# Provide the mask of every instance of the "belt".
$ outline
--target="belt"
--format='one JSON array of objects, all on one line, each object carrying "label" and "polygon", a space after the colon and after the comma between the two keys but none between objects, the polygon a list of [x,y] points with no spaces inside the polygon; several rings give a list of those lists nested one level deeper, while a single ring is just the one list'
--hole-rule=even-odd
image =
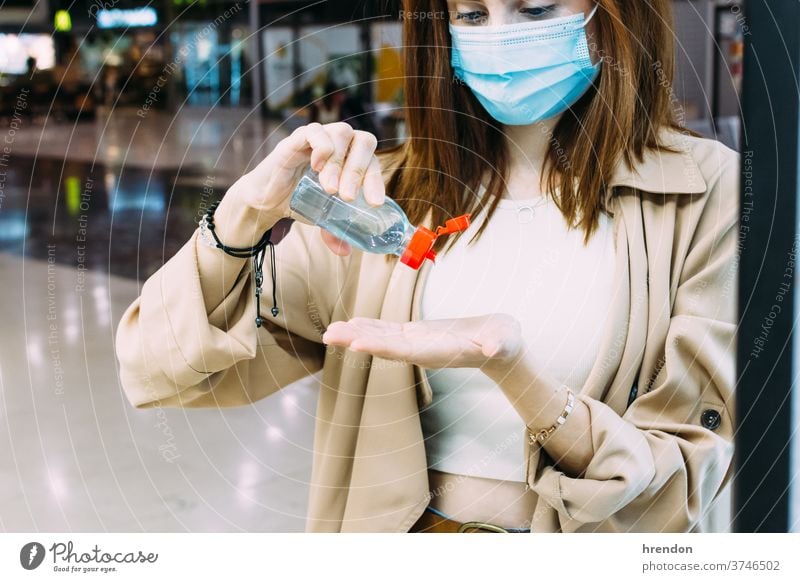
[{"label": "belt", "polygon": [[442,512],[430,506],[428,506],[415,524],[410,528],[409,533],[525,533],[530,532],[530,528],[506,528],[490,523],[477,521],[461,522],[452,519]]}]

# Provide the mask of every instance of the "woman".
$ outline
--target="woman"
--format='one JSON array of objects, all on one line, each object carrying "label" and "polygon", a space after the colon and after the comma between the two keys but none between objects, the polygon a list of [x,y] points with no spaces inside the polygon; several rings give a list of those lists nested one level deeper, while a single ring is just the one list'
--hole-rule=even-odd
[{"label": "woman", "polygon": [[329,82],[324,85],[323,95],[312,103],[310,107],[310,114],[309,119],[311,123],[328,124],[337,122],[342,119],[342,104],[345,96],[334,83]]},{"label": "woman", "polygon": [[297,221],[276,248],[278,314],[256,329],[252,278],[246,263],[206,244],[198,233],[143,286],[141,297],[123,315],[117,341],[123,387],[134,406],[243,406],[321,369],[307,531],[702,531],[704,515],[729,478],[732,459],[738,156],[720,144],[679,131],[671,105],[672,47],[669,0],[426,1],[406,0],[405,14],[434,11],[446,18],[405,22],[409,142],[395,151],[375,155],[376,138],[342,124],[302,126],[229,189],[215,214],[216,233],[228,246],[249,247],[288,213],[287,204],[301,171],[310,163],[329,192],[353,201],[361,186],[367,202],[380,206],[387,191],[402,204],[413,223],[435,226],[454,216],[471,211],[474,224],[418,272],[384,256],[354,251],[327,233]]}]

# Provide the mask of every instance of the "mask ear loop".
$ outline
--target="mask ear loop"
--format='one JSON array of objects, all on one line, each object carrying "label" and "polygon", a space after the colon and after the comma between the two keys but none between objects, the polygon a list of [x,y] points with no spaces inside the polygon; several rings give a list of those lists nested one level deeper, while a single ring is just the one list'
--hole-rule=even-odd
[{"label": "mask ear loop", "polygon": [[596,13],[599,7],[599,3],[595,3],[594,7],[587,18],[586,18],[584,22],[584,26],[586,26],[592,19]]},{"label": "mask ear loop", "polygon": [[[595,2],[594,7],[591,12],[590,12],[588,17],[586,17],[584,21],[583,26],[585,28],[595,15],[600,5],[599,3]],[[591,63],[591,55],[589,58],[589,62]],[[597,65],[593,63],[593,66],[597,67]],[[584,30],[584,37],[585,35],[586,34]]]}]

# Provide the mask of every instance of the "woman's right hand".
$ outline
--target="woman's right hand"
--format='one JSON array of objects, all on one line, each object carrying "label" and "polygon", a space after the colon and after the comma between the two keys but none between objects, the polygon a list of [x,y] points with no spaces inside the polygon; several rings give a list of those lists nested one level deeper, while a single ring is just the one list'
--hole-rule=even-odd
[{"label": "woman's right hand", "polygon": [[[269,155],[253,170],[243,176],[232,185],[217,210],[218,235],[230,246],[240,246],[225,240],[224,236],[231,232],[228,240],[233,240],[234,233],[243,233],[249,240],[261,236],[253,233],[262,233],[281,219],[290,215],[289,201],[300,177],[309,164],[319,175],[321,184],[329,194],[336,194],[345,201],[354,201],[363,185],[365,201],[374,206],[380,206],[384,202],[385,188],[380,163],[375,154],[378,139],[370,133],[355,130],[347,123],[342,122],[323,125],[314,123],[299,128],[279,143]],[[324,241],[336,254],[347,254],[350,250],[349,245],[325,231],[321,230]],[[230,228],[224,228],[224,218],[230,216],[234,223]],[[237,220],[251,224],[236,224]],[[242,247],[253,243],[241,243]]]}]

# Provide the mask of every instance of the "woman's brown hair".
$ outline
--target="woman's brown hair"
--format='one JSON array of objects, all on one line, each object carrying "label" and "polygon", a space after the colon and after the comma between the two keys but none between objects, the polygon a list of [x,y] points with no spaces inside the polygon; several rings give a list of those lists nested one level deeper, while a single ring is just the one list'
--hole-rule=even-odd
[{"label": "woman's brown hair", "polygon": [[[672,104],[673,52],[674,48],[670,0],[598,0],[596,38],[589,37],[590,48],[595,48],[602,62],[599,80],[559,121],[552,133],[544,174],[546,192],[560,191],[560,196],[554,198],[568,222],[583,229],[587,241],[599,222],[606,186],[619,159],[631,164],[642,159],[645,149],[658,147],[657,134],[662,127],[680,128]],[[420,224],[431,211],[433,226],[466,212],[475,212],[487,203],[490,217],[503,193],[509,167],[509,154],[500,124],[490,117],[467,86],[457,80],[450,64],[450,41],[447,0],[403,0],[404,14],[433,13],[442,17],[418,21],[407,18],[404,23],[406,116],[409,139],[401,146],[387,152],[388,166],[395,168],[388,181],[387,192],[398,199],[413,224]],[[475,196],[488,169],[492,170],[483,201]],[[483,232],[485,221],[476,234]]]}]

